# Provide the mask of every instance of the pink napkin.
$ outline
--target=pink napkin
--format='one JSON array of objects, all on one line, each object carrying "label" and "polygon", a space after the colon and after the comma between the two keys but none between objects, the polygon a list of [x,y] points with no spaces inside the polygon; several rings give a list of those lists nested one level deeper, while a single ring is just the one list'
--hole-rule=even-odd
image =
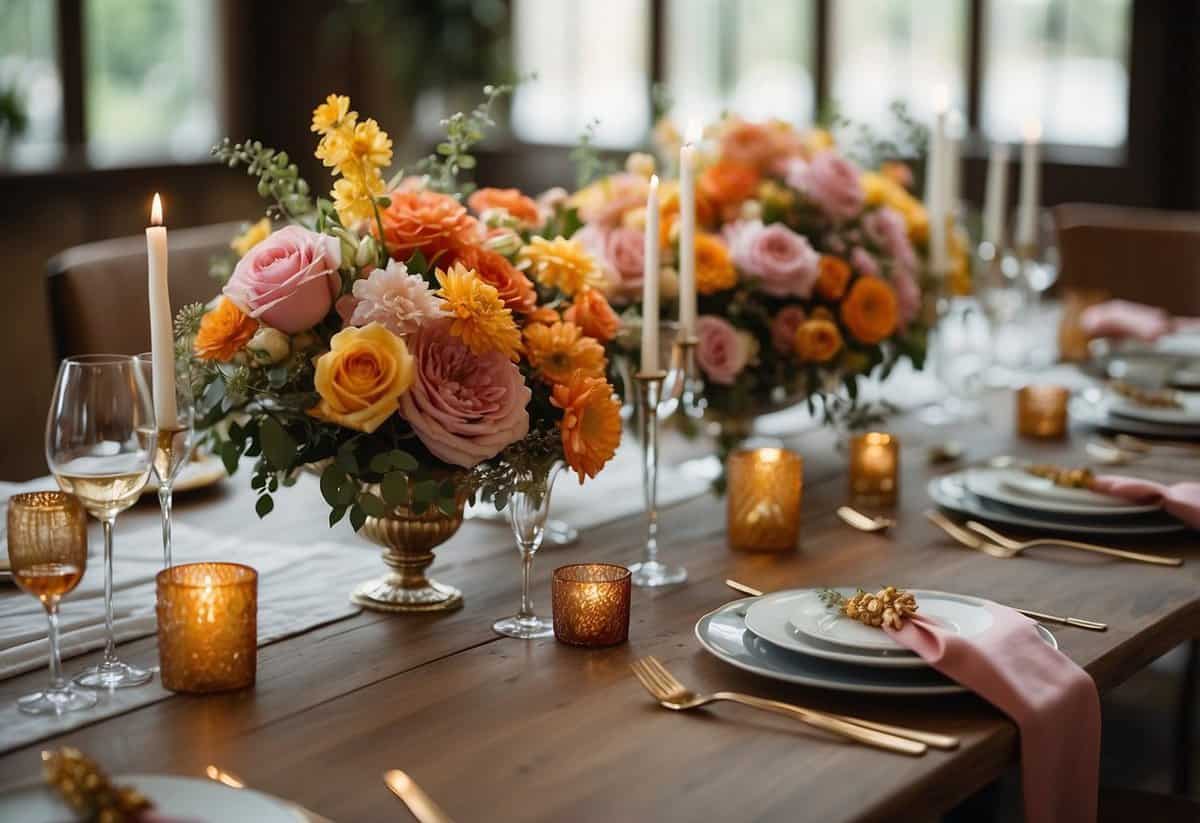
[{"label": "pink napkin", "polygon": [[1160,503],[1167,512],[1183,521],[1193,528],[1200,529],[1200,482],[1184,482],[1171,485],[1166,485],[1143,479],[1113,475],[1101,475],[1094,478],[1091,488],[1099,493],[1108,494],[1136,503]]},{"label": "pink napkin", "polygon": [[1094,823],[1097,814],[1098,776],[1101,725],[1099,695],[1090,676],[1062,653],[1045,644],[1036,630],[1034,621],[1009,608],[993,604],[988,607],[996,621],[984,634],[968,640],[943,629],[932,620],[918,616],[904,623],[900,631],[888,629],[889,634],[943,674],[979,695],[1011,718],[1019,728],[1026,823]]},{"label": "pink napkin", "polygon": [[1121,338],[1131,337],[1146,342],[1153,342],[1169,332],[1172,327],[1172,317],[1165,311],[1155,307],[1123,300],[1111,300],[1085,309],[1080,316],[1080,327],[1088,338],[1106,337]]}]

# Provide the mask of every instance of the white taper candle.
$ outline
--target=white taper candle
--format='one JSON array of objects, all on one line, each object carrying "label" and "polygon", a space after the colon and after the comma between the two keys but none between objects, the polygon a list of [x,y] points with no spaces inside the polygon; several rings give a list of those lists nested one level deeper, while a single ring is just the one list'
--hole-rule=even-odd
[{"label": "white taper candle", "polygon": [[1040,156],[1039,145],[1042,127],[1037,119],[1032,119],[1025,124],[1022,152],[1021,180],[1016,241],[1017,250],[1027,251],[1037,244],[1037,218],[1040,200]]},{"label": "white taper candle", "polygon": [[643,286],[641,353],[641,372],[648,374],[659,372],[659,322],[660,318],[659,299],[659,245],[659,181],[657,175],[652,175],[646,205]]},{"label": "white taper candle", "polygon": [[697,307],[695,268],[695,142],[698,138],[694,124],[688,128],[688,135],[679,152],[680,229],[679,236],[679,322],[681,335],[690,336],[695,334]]},{"label": "white taper candle", "polygon": [[1007,185],[1009,150],[1008,144],[999,142],[993,144],[990,152],[985,195],[984,212],[983,241],[990,243],[997,252],[1005,246],[1005,211],[1007,207]]},{"label": "white taper candle", "polygon": [[151,225],[146,230],[148,261],[148,297],[150,320],[152,367],[152,387],[157,427],[161,430],[178,427],[173,322],[168,285],[168,248],[167,231],[164,225],[160,195],[155,193],[151,212]]}]

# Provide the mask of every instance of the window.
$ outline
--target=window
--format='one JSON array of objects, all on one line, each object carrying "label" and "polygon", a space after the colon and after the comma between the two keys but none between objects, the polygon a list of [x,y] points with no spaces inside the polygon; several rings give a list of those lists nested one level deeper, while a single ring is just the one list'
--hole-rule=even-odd
[{"label": "window", "polygon": [[[56,30],[54,5],[43,0],[0,0],[0,87],[0,97],[9,101],[18,118],[26,124],[12,136],[14,152],[25,154],[52,150],[61,138],[62,120],[62,87],[56,57]],[[0,111],[0,142],[8,129],[5,115]],[[5,105],[0,105],[0,110],[7,110]],[[0,165],[5,161],[0,155]]]}]

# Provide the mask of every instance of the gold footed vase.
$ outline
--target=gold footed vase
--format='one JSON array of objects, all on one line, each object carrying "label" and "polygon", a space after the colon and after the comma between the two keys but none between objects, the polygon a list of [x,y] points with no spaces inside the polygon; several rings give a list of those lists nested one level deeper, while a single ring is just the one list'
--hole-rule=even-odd
[{"label": "gold footed vase", "polygon": [[370,610],[399,613],[420,613],[455,610],[463,605],[462,592],[456,588],[428,578],[424,572],[434,561],[434,549],[453,536],[462,525],[465,497],[459,496],[455,513],[450,516],[432,505],[418,516],[408,506],[397,506],[385,517],[368,517],[359,533],[383,548],[383,561],[391,571],[384,576],[361,583],[351,594],[351,601]]}]

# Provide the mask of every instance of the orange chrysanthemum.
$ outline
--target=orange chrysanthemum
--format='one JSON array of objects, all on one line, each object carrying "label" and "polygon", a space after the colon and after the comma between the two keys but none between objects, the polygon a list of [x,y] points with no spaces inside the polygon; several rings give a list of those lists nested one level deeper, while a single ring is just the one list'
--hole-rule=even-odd
[{"label": "orange chrysanthemum", "polygon": [[585,335],[580,327],[571,322],[560,322],[552,325],[533,324],[525,328],[525,349],[530,363],[544,379],[551,383],[562,384],[569,382],[573,374],[581,373],[589,377],[604,378],[607,363],[603,347],[594,339]]},{"label": "orange chrysanthemum", "polygon": [[803,362],[824,363],[832,359],[842,348],[843,340],[837,325],[830,320],[822,318],[812,318],[801,324],[795,333],[794,346],[797,357]]},{"label": "orange chrysanthemum", "polygon": [[540,324],[545,325],[552,325],[563,320],[558,311],[548,306],[539,306],[525,316],[525,321],[526,325]]},{"label": "orange chrysanthemum", "polygon": [[[663,247],[670,245],[672,232],[680,217],[680,196],[678,182],[669,181],[660,185],[660,205],[659,209],[660,219],[660,242]],[[696,226],[711,226],[716,216],[714,205],[705,195],[703,191],[696,191],[695,203]]]},{"label": "orange chrysanthemum", "polygon": [[876,276],[863,276],[856,280],[841,307],[841,319],[848,331],[860,342],[871,345],[881,342],[896,330],[898,319],[898,302],[895,292],[888,283]]},{"label": "orange chrysanthemum", "polygon": [[607,343],[615,337],[620,324],[620,320],[601,290],[588,288],[577,294],[572,304],[563,315],[564,319],[579,326],[587,336],[595,339],[602,343]]},{"label": "orange chrysanthemum", "polygon": [[476,271],[482,280],[495,288],[506,306],[513,311],[524,314],[533,310],[536,304],[537,296],[532,282],[507,259],[501,254],[478,246],[470,245],[452,250],[447,256],[449,264],[460,263],[466,268]]},{"label": "orange chrysanthemum", "polygon": [[557,237],[553,241],[536,235],[520,252],[519,258],[523,267],[531,271],[535,279],[544,286],[558,289],[568,295],[573,295],[586,287],[600,285],[600,272],[595,260],[578,241]]},{"label": "orange chrysanthemum", "polygon": [[216,307],[203,316],[194,343],[194,351],[199,359],[224,362],[232,360],[245,346],[258,330],[260,323],[243,312],[228,298],[222,297]]},{"label": "orange chrysanthemum", "polygon": [[555,385],[551,403],[564,412],[560,427],[565,460],[569,467],[577,473],[581,485],[585,478],[594,477],[613,456],[620,442],[622,429],[619,401],[615,398],[613,390],[606,380],[577,373],[565,384]]},{"label": "orange chrysanthemum", "polygon": [[447,270],[437,269],[435,273],[441,288],[436,294],[445,300],[447,312],[454,316],[450,330],[453,335],[459,337],[473,353],[482,354],[493,351],[500,352],[514,362],[518,361],[521,348],[521,335],[515,324],[511,310],[505,306],[496,289],[479,278],[476,272],[457,264]]},{"label": "orange chrysanthemum", "polygon": [[700,177],[698,188],[708,198],[720,206],[735,206],[754,196],[761,178],[759,172],[752,166],[728,160],[721,160],[705,169]]},{"label": "orange chrysanthemum", "polygon": [[819,260],[818,267],[818,278],[814,288],[818,295],[830,301],[840,300],[844,295],[851,276],[851,269],[848,263],[840,258],[832,255],[822,255]]},{"label": "orange chrysanthemum", "polygon": [[694,239],[696,288],[700,294],[708,295],[733,288],[737,282],[737,274],[728,249],[723,241],[715,234],[698,232]]},{"label": "orange chrysanthemum", "polygon": [[542,221],[536,202],[523,194],[516,188],[481,188],[468,197],[468,206],[478,215],[489,209],[503,209],[514,219],[529,227],[536,226]]},{"label": "orange chrysanthemum", "polygon": [[478,238],[478,223],[456,199],[440,193],[422,190],[394,191],[389,194],[391,204],[379,212],[383,227],[383,238],[392,257],[402,262],[407,261],[417,250],[430,259],[436,255],[471,243]]}]

